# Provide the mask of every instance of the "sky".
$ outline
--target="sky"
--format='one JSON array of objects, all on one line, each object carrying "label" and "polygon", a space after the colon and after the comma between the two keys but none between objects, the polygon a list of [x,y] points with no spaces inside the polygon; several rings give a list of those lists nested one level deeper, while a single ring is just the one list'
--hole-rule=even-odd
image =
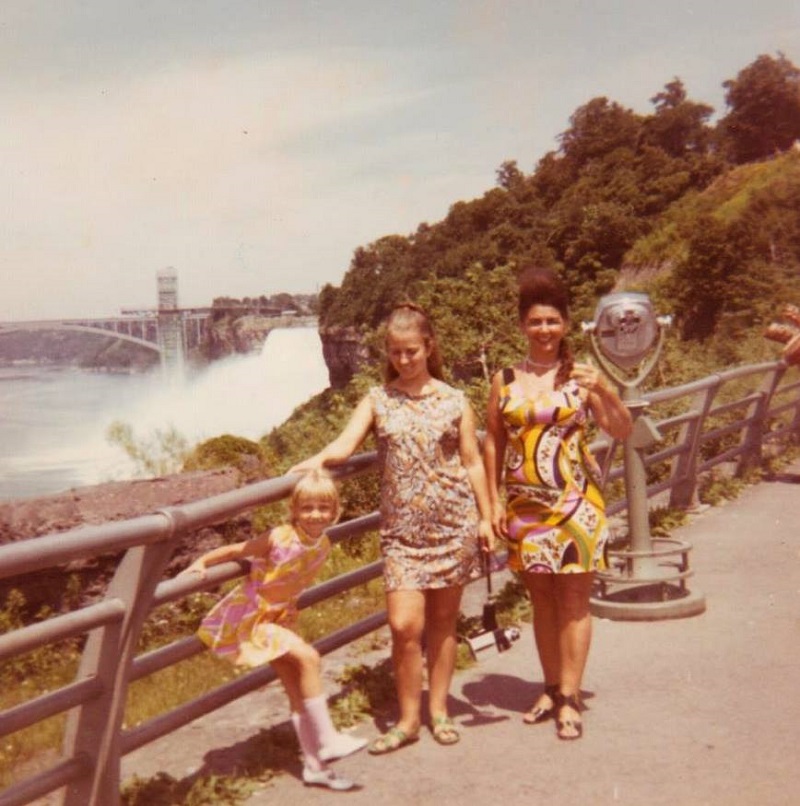
[{"label": "sky", "polygon": [[546,153],[556,149],[574,111],[601,95],[643,115],[654,111],[650,99],[675,77],[682,79],[691,100],[711,104],[719,117],[725,112],[723,84],[761,55],[783,53],[800,67],[800,4],[795,0],[755,0],[643,2],[639,0],[70,0],[4,0],[0,6],[0,321],[114,316],[123,308],[155,308],[157,272],[170,266],[177,272],[181,306],[209,306],[214,298],[317,292],[326,282],[339,286],[355,250],[389,234],[410,235],[421,224],[441,221],[455,201],[475,199],[495,186],[496,170],[509,159],[529,174]]}]

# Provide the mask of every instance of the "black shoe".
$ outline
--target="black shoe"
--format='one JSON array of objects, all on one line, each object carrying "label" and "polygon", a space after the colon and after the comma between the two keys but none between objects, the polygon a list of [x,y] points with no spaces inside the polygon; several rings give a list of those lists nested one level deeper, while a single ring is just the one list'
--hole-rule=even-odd
[{"label": "black shoe", "polygon": [[554,716],[556,700],[558,696],[559,690],[558,684],[545,685],[543,693],[550,698],[553,704],[547,709],[537,705],[532,706],[530,710],[524,714],[523,721],[527,724],[538,724],[547,720]]}]

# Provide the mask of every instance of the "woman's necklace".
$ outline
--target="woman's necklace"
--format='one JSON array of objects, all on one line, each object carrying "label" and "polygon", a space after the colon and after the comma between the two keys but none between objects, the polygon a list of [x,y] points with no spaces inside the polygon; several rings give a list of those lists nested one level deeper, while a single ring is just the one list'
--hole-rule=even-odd
[{"label": "woman's necklace", "polygon": [[559,365],[560,361],[548,362],[547,363],[535,362],[526,356],[524,359],[524,365],[527,371],[528,369],[550,370]]}]

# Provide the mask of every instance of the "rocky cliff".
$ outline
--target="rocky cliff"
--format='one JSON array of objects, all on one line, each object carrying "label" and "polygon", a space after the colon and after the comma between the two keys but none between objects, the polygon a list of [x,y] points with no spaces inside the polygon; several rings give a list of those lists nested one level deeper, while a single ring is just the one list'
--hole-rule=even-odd
[{"label": "rocky cliff", "polygon": [[200,348],[200,352],[206,360],[216,360],[232,354],[246,354],[260,351],[270,331],[276,327],[276,318],[256,315],[246,315],[235,317],[223,316],[211,322],[204,335],[203,342]]},{"label": "rocky cliff", "polygon": [[[73,489],[60,494],[0,503],[0,545],[89,525],[133,518],[154,512],[164,507],[178,505],[224,493],[241,486],[244,480],[243,473],[231,467],[222,470],[200,471],[150,479],[113,482]],[[91,601],[101,593],[119,561],[119,556],[100,555],[92,559],[0,580],[0,611],[10,590],[17,589],[23,592],[31,616],[44,606],[59,612],[65,608],[70,597],[75,595],[74,580],[79,580],[78,595],[82,601]],[[250,514],[245,514],[220,527],[209,527],[185,536],[176,550],[166,573],[167,578],[174,576],[202,552],[226,542],[246,539],[251,536]]]},{"label": "rocky cliff", "polygon": [[323,350],[323,356],[328,369],[330,386],[334,388],[343,388],[353,376],[370,358],[369,349],[363,342],[357,329],[353,327],[328,327],[319,329]]}]

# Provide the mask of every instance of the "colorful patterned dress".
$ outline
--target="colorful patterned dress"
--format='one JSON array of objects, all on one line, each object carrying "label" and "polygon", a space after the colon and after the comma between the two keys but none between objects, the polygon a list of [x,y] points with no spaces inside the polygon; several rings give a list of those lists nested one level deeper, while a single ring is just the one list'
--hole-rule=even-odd
[{"label": "colorful patterned dress", "polygon": [[381,477],[381,548],[384,561],[384,582],[387,591],[433,589],[462,585],[480,572],[477,504],[460,452],[460,425],[465,403],[464,393],[441,383],[430,393],[416,397],[387,386],[372,388],[369,392],[373,408]]},{"label": "colorful patterned dress", "polygon": [[505,479],[509,541],[509,565],[513,570],[550,573],[579,573],[605,568],[604,548],[609,537],[604,503],[598,484],[599,470],[586,442],[585,427],[588,411],[577,384],[570,380],[560,389],[528,398],[511,370],[505,370],[499,404],[508,435],[505,463]]},{"label": "colorful patterned dress", "polygon": [[302,641],[290,628],[297,620],[297,600],[304,589],[308,587],[321,568],[330,551],[330,542],[325,534],[314,541],[292,525],[286,524],[273,529],[270,534],[271,546],[267,557],[252,559],[249,576],[215,605],[203,620],[197,634],[215,653],[239,666],[256,667],[280,657]]}]

